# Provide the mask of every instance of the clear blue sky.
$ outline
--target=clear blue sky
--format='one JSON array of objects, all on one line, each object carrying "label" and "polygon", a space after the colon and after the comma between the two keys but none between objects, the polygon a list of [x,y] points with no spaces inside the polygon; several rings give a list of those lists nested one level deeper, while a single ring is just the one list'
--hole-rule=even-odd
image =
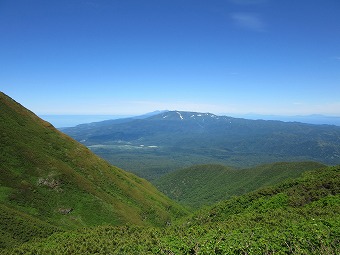
[{"label": "clear blue sky", "polygon": [[292,115],[299,114],[323,114],[340,116],[340,0],[0,0],[0,90],[38,114],[140,114],[156,110],[186,110],[219,113],[248,113]]}]

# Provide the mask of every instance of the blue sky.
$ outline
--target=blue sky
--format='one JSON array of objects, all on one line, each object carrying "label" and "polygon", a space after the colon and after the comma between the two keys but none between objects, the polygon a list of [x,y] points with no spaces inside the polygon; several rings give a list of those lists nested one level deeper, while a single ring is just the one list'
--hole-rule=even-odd
[{"label": "blue sky", "polygon": [[49,0],[0,0],[0,90],[38,114],[140,114],[156,110],[184,110],[220,113],[249,113],[286,115],[309,114],[323,114],[340,116],[340,1],[333,0]]}]

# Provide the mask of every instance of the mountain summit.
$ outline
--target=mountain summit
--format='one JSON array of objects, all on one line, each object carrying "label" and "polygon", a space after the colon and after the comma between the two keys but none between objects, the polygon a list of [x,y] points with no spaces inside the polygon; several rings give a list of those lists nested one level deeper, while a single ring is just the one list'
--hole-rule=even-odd
[{"label": "mountain summit", "polygon": [[211,113],[188,112],[186,112],[188,111],[166,111],[168,112],[161,113],[154,116],[149,119],[155,119],[174,120],[201,120],[201,121],[205,119],[207,120],[210,119],[220,119],[221,117]]}]

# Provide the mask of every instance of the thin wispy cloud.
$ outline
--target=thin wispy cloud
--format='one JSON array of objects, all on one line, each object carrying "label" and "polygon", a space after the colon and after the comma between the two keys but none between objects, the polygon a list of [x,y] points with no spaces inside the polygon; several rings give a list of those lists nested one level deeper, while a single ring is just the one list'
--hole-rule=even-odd
[{"label": "thin wispy cloud", "polygon": [[265,31],[265,24],[260,16],[261,15],[259,15],[255,13],[234,13],[232,14],[231,15],[231,19],[233,20],[234,24],[240,27],[250,30],[254,31],[261,32]]}]

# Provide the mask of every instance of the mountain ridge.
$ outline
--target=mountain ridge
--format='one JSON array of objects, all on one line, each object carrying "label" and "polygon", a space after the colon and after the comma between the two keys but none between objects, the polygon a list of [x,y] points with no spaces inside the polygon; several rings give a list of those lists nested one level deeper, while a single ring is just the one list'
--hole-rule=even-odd
[{"label": "mountain ridge", "polygon": [[[156,189],[151,183],[121,169],[111,165],[91,152],[88,148],[56,129],[49,123],[42,120],[33,113],[3,93],[0,93],[0,125],[1,129],[0,144],[0,200],[5,217],[0,218],[1,225],[9,227],[9,222],[25,222],[25,218],[32,218],[37,222],[40,233],[51,231],[48,229],[73,229],[86,226],[93,226],[106,224],[121,225],[128,223],[139,225],[163,225],[180,215],[187,214],[185,210]],[[6,213],[6,207],[18,212],[14,214]],[[38,222],[46,222],[51,227],[43,226]],[[35,226],[26,224],[29,233],[29,229]],[[35,236],[27,236],[24,238],[32,238]],[[16,235],[12,235],[13,241]]]},{"label": "mountain ridge", "polygon": [[279,162],[275,163],[262,165],[244,169],[237,169],[226,166],[213,164],[209,165],[196,165],[188,168],[180,169],[165,175],[153,182],[157,188],[176,201],[195,208],[199,208],[229,199],[233,196],[238,196],[265,187],[272,186],[288,179],[298,178],[306,171],[310,171],[327,167],[325,165],[315,162]]},{"label": "mountain ridge", "polygon": [[272,115],[262,114],[250,113],[248,114],[228,114],[231,116],[241,118],[251,119],[256,120],[256,119],[269,120],[277,120],[287,122],[298,122],[310,124],[325,125],[333,125],[340,126],[340,116],[332,115],[317,114],[299,115]]},{"label": "mountain ridge", "polygon": [[112,163],[150,180],[156,179],[165,173],[170,172],[176,169],[198,164],[209,164],[214,163],[244,168],[260,164],[284,161],[316,161],[330,165],[340,164],[340,127],[331,125],[318,125],[294,122],[288,122],[265,120],[251,120],[226,116],[219,116],[209,113],[205,113],[178,111],[168,111],[145,119],[131,120],[127,122],[105,125],[98,123],[96,127],[92,128],[88,125],[73,128],[63,129],[62,131],[86,145],[94,152]]},{"label": "mountain ridge", "polygon": [[11,249],[2,250],[2,254],[65,254],[65,251],[75,254],[218,254],[336,254],[340,252],[339,244],[340,218],[339,214],[340,198],[340,166],[329,167],[305,173],[299,178],[229,199],[202,209],[165,228],[145,228],[129,226],[119,227],[108,226],[84,229],[72,232],[56,233],[47,238],[27,243]]}]

